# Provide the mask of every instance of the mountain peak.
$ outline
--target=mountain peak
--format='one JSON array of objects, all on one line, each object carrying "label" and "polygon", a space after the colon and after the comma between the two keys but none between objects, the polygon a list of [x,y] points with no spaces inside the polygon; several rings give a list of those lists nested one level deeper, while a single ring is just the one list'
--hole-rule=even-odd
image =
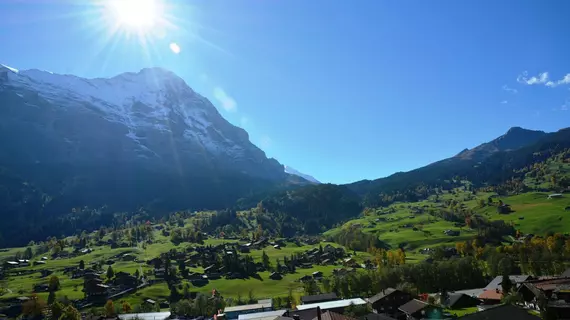
[{"label": "mountain peak", "polygon": [[519,127],[511,127],[505,134],[490,142],[495,145],[498,149],[503,150],[509,150],[516,149],[528,144],[530,140],[532,142],[547,134],[543,131],[541,131],[526,129]]},{"label": "mountain peak", "polygon": [[515,127],[511,127],[507,132],[507,134],[512,133],[526,131],[530,131],[532,130],[525,129],[521,127],[517,126],[513,126]]},{"label": "mountain peak", "polygon": [[506,133],[491,141],[480,145],[472,149],[465,149],[454,157],[465,159],[481,160],[498,151],[508,151],[517,149],[533,143],[547,134],[545,132],[527,129],[516,126],[510,128]]}]

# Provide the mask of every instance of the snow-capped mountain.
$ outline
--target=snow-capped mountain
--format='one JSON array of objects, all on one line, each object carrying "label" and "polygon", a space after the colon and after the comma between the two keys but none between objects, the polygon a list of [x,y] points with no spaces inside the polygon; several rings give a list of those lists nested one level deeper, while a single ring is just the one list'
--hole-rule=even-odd
[{"label": "snow-capped mountain", "polygon": [[0,169],[5,168],[37,186],[65,207],[73,205],[98,205],[111,204],[131,208],[135,205],[159,204],[163,209],[222,207],[249,193],[284,183],[288,178],[283,166],[274,159],[268,159],[264,152],[250,142],[246,131],[231,124],[223,118],[209,100],[193,91],[182,79],[171,72],[160,68],[148,68],[136,73],[124,73],[108,79],[103,78],[89,79],[37,70],[20,70],[0,65],[0,144],[4,150],[0,154]]},{"label": "snow-capped mountain", "polygon": [[293,168],[289,166],[285,166],[284,168],[286,173],[298,176],[308,181],[314,183],[319,184],[322,183],[318,181],[318,180],[311,176],[300,172]]}]

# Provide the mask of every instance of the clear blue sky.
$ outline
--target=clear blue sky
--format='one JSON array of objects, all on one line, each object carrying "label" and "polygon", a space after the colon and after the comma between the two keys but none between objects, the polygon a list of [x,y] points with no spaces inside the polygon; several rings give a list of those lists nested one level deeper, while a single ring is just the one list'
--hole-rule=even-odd
[{"label": "clear blue sky", "polygon": [[[465,1],[299,0],[249,0],[165,1],[164,17],[171,25],[164,25],[147,36],[146,46],[135,36],[111,35],[109,26],[103,23],[95,1],[83,0],[63,1],[5,0],[0,2],[0,62],[21,69],[35,68],[87,77],[110,76],[151,66],[160,66],[170,69],[185,79],[190,86],[212,100],[225,118],[248,131],[252,141],[281,162],[326,182],[342,183],[385,176],[395,172],[409,170],[455,154],[501,135],[512,126],[553,131],[569,125],[570,84],[562,79],[570,70],[568,33],[570,29],[570,1],[504,0]],[[182,51],[176,54],[168,47],[174,41]],[[548,77],[539,75],[548,71]]]}]

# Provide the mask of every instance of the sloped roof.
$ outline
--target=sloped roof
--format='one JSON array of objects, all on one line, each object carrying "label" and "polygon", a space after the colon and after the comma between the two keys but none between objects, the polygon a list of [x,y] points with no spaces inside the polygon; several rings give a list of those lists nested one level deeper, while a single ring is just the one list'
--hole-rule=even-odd
[{"label": "sloped roof", "polygon": [[462,299],[476,300],[480,302],[478,299],[466,294],[462,293],[453,293],[448,295],[448,298],[446,302],[446,306],[449,307],[453,307],[456,303]]},{"label": "sloped roof", "polygon": [[[501,286],[503,276],[497,276],[483,289],[487,290],[491,290],[502,289]],[[518,284],[528,280],[531,277],[528,275],[509,275],[509,278],[513,283]]]},{"label": "sloped roof", "polygon": [[539,280],[529,281],[525,284],[534,286],[538,289],[545,291],[548,291],[556,289],[558,287],[570,284],[570,278],[552,278],[554,279],[549,279]]},{"label": "sloped roof", "polygon": [[320,301],[328,301],[337,300],[338,298],[336,294],[334,293],[325,293],[327,294],[322,294],[305,296],[301,297],[301,302],[304,304],[312,303]]},{"label": "sloped roof", "polygon": [[381,292],[367,299],[369,303],[374,303],[395,292],[399,290],[392,288],[388,288],[381,291]]},{"label": "sloped roof", "polygon": [[429,306],[429,304],[419,300],[415,299],[414,299],[399,307],[400,308],[398,309],[407,314],[413,314]]},{"label": "sloped roof", "polygon": [[360,298],[355,298],[353,299],[348,299],[333,301],[323,302],[310,304],[306,304],[297,306],[297,310],[302,310],[311,309],[319,307],[323,310],[333,309],[338,308],[347,307],[352,304],[357,305],[363,305],[367,302]]},{"label": "sloped roof", "polygon": [[[344,315],[329,311],[326,312],[321,314],[321,320],[355,320],[357,319]],[[319,320],[317,315],[313,320]]]},{"label": "sloped roof", "polygon": [[521,308],[512,305],[507,304],[491,308],[484,311],[473,313],[457,318],[463,320],[503,320],[507,319],[528,320],[537,320],[541,318],[537,316],[532,315],[525,310]]},{"label": "sloped roof", "polygon": [[499,290],[486,290],[478,296],[479,299],[490,300],[501,300],[503,296],[502,292]]},{"label": "sloped roof", "polygon": [[389,317],[390,316],[375,313],[371,313],[369,314],[368,314],[359,318],[359,320],[396,320],[395,318]]},{"label": "sloped roof", "polygon": [[287,310],[279,310],[275,311],[271,311],[245,314],[238,315],[238,319],[241,320],[273,320],[283,316],[287,313]]},{"label": "sloped roof", "polygon": [[312,320],[313,318],[317,317],[317,308],[311,308],[313,309],[300,310],[292,311],[290,312],[290,316],[295,317],[293,316],[298,315],[301,320]]},{"label": "sloped roof", "polygon": [[457,290],[450,293],[461,293],[465,294],[469,296],[476,297],[483,293],[484,289],[482,288],[475,288],[475,289]]}]

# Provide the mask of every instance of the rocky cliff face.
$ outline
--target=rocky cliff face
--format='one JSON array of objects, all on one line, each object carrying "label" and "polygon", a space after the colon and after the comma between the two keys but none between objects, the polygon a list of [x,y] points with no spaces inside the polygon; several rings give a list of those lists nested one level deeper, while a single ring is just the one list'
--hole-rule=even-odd
[{"label": "rocky cliff face", "polygon": [[[12,176],[19,176],[22,182],[32,184],[47,196],[46,208],[61,210],[75,206],[94,206],[109,205],[122,209],[129,209],[139,206],[152,206],[165,210],[188,208],[194,209],[223,207],[250,193],[284,183],[288,178],[283,166],[274,159],[268,159],[264,152],[250,142],[247,132],[227,122],[209,101],[195,92],[180,78],[170,71],[158,68],[144,69],[137,73],[125,73],[109,79],[86,79],[70,75],[60,75],[38,70],[20,71],[0,65],[0,166]],[[14,186],[3,186],[8,189]]]}]

